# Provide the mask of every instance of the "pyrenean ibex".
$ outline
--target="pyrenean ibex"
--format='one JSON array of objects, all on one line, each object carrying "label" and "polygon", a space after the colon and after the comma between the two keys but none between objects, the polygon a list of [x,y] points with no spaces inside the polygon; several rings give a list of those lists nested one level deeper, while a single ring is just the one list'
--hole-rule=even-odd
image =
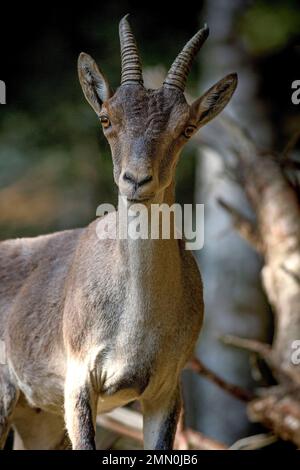
[{"label": "pyrenean ibex", "polygon": [[[70,230],[41,237],[3,241],[0,245],[0,338],[4,341],[6,362],[0,366],[0,445],[4,445],[9,428],[13,426],[26,448],[62,448],[65,444],[65,427],[73,449],[94,449],[95,420],[97,412],[105,412],[135,400],[140,400],[144,418],[144,446],[148,449],[171,449],[180,405],[179,374],[192,353],[202,323],[203,309],[202,283],[196,263],[182,241],[174,238],[149,240],[99,239],[96,233],[99,218],[84,229]],[[193,59],[209,34],[205,26],[186,45],[173,63],[161,88],[157,90],[144,89],[140,60],[135,41],[126,17],[120,21],[120,33],[122,68],[121,86],[113,94],[106,79],[91,57],[84,53],[80,54],[78,65],[80,82],[86,98],[98,116],[111,149],[114,166],[114,178],[120,194],[132,202],[141,201],[149,208],[152,202],[173,204],[175,170],[181,149],[192,135],[221,111],[231,98],[237,83],[236,73],[226,76],[190,106],[185,100],[184,89]],[[110,213],[105,218],[106,227],[115,228],[117,213]]]}]

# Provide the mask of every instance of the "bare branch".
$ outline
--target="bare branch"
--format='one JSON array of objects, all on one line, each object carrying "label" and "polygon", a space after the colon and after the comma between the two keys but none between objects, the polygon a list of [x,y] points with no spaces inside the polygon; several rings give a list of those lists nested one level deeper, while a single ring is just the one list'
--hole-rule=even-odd
[{"label": "bare branch", "polygon": [[230,450],[251,450],[260,449],[269,445],[272,444],[278,440],[277,436],[271,433],[265,433],[263,434],[253,435],[239,440],[234,443],[230,448]]},{"label": "bare branch", "polygon": [[186,431],[184,415],[184,408],[182,405],[181,409],[175,438],[175,444],[174,448],[177,450],[187,450],[189,449],[189,445],[188,441],[185,430]]},{"label": "bare branch", "polygon": [[213,383],[236,398],[245,402],[247,402],[254,398],[254,395],[250,392],[240,387],[227,382],[205,366],[198,358],[194,357],[187,364],[186,368],[192,370],[206,378]]},{"label": "bare branch", "polygon": [[282,153],[282,158],[285,160],[289,160],[291,154],[298,142],[300,138],[300,130],[297,130],[292,136],[290,140],[288,142]]},{"label": "bare branch", "polygon": [[261,342],[253,339],[242,338],[232,335],[224,335],[220,337],[220,338],[224,344],[232,346],[250,351],[259,354],[262,358],[267,359],[269,358],[271,351],[271,346],[266,343]]},{"label": "bare branch", "polygon": [[281,264],[281,269],[293,279],[296,283],[300,285],[300,277],[298,273],[292,271],[283,264],[282,266]]},{"label": "bare branch", "polygon": [[220,116],[219,121],[224,128],[224,129],[228,131],[233,143],[236,153],[240,160],[246,163],[253,163],[257,159],[258,155],[258,151],[256,146],[254,142],[246,129],[242,127],[232,118],[228,115]]},{"label": "bare branch", "polygon": [[[123,436],[131,438],[142,444],[143,443],[142,420],[142,414],[129,408],[118,408],[109,413],[97,416],[97,425],[98,425],[115,432]],[[203,450],[226,450],[227,448],[225,445],[206,436],[201,433],[188,428],[184,430],[182,418],[179,421],[179,433],[184,432],[184,438],[186,442],[187,448]],[[175,441],[175,448],[179,449],[182,442]],[[178,436],[178,431],[176,436]]]},{"label": "bare branch", "polygon": [[235,208],[229,204],[221,198],[218,198],[217,200],[220,206],[228,212],[233,220],[233,224],[235,228],[245,240],[255,248],[259,253],[263,253],[263,244],[256,227],[254,223],[248,218],[243,214],[241,213]]},{"label": "bare branch", "polygon": [[97,423],[98,425],[115,432],[119,434],[133,439],[143,444],[142,419],[142,415],[135,411],[129,409],[123,408],[119,408],[108,414],[102,414],[97,417]]},{"label": "bare branch", "polygon": [[226,450],[229,448],[223,444],[202,434],[191,429],[186,429],[186,431],[185,431],[189,444],[192,449],[205,450]]},{"label": "bare branch", "polygon": [[279,399],[270,392],[269,395],[255,400],[248,405],[248,413],[251,420],[255,422],[259,421],[260,422],[270,429],[283,440],[289,440],[299,447],[300,445],[300,418],[299,395],[296,398],[285,394],[285,397]]}]

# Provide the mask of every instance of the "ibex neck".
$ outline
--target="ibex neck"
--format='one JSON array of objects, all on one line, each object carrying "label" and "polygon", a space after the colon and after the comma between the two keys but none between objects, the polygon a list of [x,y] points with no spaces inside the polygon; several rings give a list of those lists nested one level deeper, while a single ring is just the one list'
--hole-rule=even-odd
[{"label": "ibex neck", "polygon": [[[132,205],[128,204],[126,198],[119,197],[117,238],[122,243],[119,245],[125,247],[133,242],[133,246],[137,246],[137,241],[149,241],[149,246],[156,245],[158,243],[150,243],[152,241],[176,241],[177,246],[177,240],[175,240],[175,219],[173,215],[169,217],[168,223],[170,236],[162,236],[162,217],[158,217],[158,212],[166,205],[170,207],[175,203],[175,182],[173,181],[164,191],[161,195],[157,195],[151,204],[147,205],[142,203],[137,203]],[[139,231],[140,236],[137,235]],[[142,245],[146,245],[144,242]]]},{"label": "ibex neck", "polygon": [[167,187],[164,193],[163,199],[163,203],[165,203],[169,205],[170,206],[174,204],[175,202],[175,181],[173,180],[169,187]]},{"label": "ibex neck", "polygon": [[[175,238],[175,233],[174,218],[171,216],[170,236],[166,239],[161,236],[161,228],[159,225],[159,237],[155,239],[151,237],[151,225],[152,221],[150,216],[151,208],[150,206],[147,211],[138,217],[142,223],[145,216],[149,223],[148,237],[145,239],[141,238],[133,239],[130,235],[125,239],[118,241],[120,258],[122,263],[127,264],[132,281],[136,280],[140,288],[143,284],[150,293],[153,280],[157,285],[157,280],[161,278],[161,283],[166,276],[175,277],[179,275],[180,267],[179,240]],[[162,199],[159,203],[163,203],[171,206],[175,200],[175,186],[173,181],[165,192]],[[128,227],[131,221],[129,216]]]}]

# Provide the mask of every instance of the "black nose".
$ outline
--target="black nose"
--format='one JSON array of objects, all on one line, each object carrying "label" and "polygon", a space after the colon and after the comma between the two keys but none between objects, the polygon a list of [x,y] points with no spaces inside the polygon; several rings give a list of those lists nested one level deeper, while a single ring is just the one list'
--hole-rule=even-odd
[{"label": "black nose", "polygon": [[139,180],[139,179],[132,174],[128,172],[125,172],[123,176],[123,178],[124,180],[129,182],[138,188],[153,180],[153,177],[150,175],[146,176]]}]

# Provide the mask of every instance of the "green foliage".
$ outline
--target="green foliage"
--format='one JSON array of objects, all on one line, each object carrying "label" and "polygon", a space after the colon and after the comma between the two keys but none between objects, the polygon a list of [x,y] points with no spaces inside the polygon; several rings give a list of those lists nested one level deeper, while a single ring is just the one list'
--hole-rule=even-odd
[{"label": "green foliage", "polygon": [[291,36],[300,32],[300,12],[298,0],[288,0],[284,2],[280,1],[267,1],[257,0],[240,19],[239,28],[242,34],[245,38],[251,50],[255,53],[265,53],[283,46],[287,43]]}]

